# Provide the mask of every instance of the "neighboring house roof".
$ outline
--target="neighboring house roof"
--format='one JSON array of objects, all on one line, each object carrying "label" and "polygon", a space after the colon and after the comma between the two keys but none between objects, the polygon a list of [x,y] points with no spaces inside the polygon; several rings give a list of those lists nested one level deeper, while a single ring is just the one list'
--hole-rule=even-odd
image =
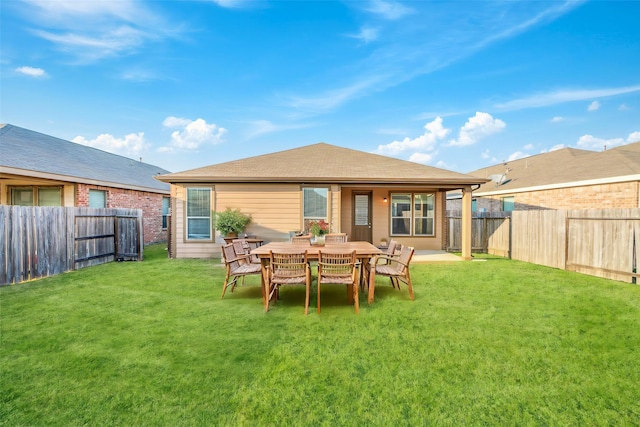
[{"label": "neighboring house roof", "polygon": [[507,162],[470,172],[470,175],[492,179],[473,193],[478,196],[494,194],[501,194],[604,183],[631,181],[640,180],[640,141],[600,152],[570,148],[566,148]]},{"label": "neighboring house roof", "polygon": [[161,176],[155,178],[167,182],[274,182],[283,183],[287,182],[306,183],[320,182],[324,183],[385,184],[393,183],[406,184],[435,185],[441,187],[458,188],[462,185],[475,185],[487,181],[472,176],[402,160],[322,143],[269,154],[252,157]]},{"label": "neighboring house roof", "polygon": [[154,175],[170,173],[159,167],[47,135],[8,124],[0,125],[0,172],[24,176],[36,176],[42,178],[139,190],[152,192],[169,193],[169,185],[153,179]]}]

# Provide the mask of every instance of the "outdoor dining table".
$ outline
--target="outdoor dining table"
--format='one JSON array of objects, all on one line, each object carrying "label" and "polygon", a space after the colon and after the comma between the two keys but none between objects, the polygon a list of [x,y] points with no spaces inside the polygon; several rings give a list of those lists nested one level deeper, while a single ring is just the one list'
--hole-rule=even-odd
[{"label": "outdoor dining table", "polygon": [[[382,254],[382,250],[369,242],[361,241],[350,241],[352,242],[336,243],[321,245],[312,245],[308,246],[297,244],[293,244],[290,242],[271,242],[251,250],[250,254],[258,256],[260,259],[262,267],[262,276],[263,298],[268,294],[266,288],[266,272],[269,262],[270,252],[298,253],[306,250],[308,259],[311,260],[318,260],[320,251],[343,251],[347,252],[356,251],[356,258],[360,261],[362,266],[369,262],[372,257]],[[362,267],[360,273],[360,280],[362,284]]]}]

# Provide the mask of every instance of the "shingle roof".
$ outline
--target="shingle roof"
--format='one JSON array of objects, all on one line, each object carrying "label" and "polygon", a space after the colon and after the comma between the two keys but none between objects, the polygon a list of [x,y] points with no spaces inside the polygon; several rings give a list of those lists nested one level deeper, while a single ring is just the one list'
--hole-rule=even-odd
[{"label": "shingle roof", "polygon": [[102,185],[137,189],[154,192],[168,192],[169,186],[165,183],[155,180],[153,176],[159,174],[165,174],[170,172],[162,168],[47,135],[12,125],[0,125],[0,169],[7,168],[24,171],[27,176],[29,170],[54,175],[56,179],[77,182],[97,181]]},{"label": "shingle roof", "polygon": [[486,181],[472,176],[402,160],[322,143],[310,145],[284,151],[242,159],[162,176],[156,178],[166,182],[292,182],[356,183],[379,184],[393,183],[447,185],[475,185]]},{"label": "shingle roof", "polygon": [[[571,184],[584,181],[611,179],[636,175],[640,174],[640,141],[605,151],[599,152],[569,148],[562,149],[499,164],[471,172],[471,175],[487,178],[495,176],[496,180],[483,185],[473,193],[477,195],[495,192],[515,191],[527,188],[565,184]],[[497,180],[503,175],[502,181]]]}]

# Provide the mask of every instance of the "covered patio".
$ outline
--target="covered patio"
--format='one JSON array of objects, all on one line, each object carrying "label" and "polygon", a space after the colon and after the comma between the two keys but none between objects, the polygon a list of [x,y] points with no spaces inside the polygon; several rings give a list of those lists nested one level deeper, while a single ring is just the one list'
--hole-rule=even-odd
[{"label": "covered patio", "polygon": [[446,240],[446,192],[453,190],[462,192],[462,259],[471,259],[471,205],[472,189],[483,183],[485,179],[398,159],[321,143],[155,177],[171,184],[171,258],[211,257],[219,254],[224,238],[215,227],[214,214],[227,208],[238,209],[251,217],[251,222],[245,231],[268,242],[289,240],[291,233],[305,231],[309,221],[323,220],[330,224],[331,233],[346,233],[350,241],[364,241],[380,246],[391,239],[419,250],[444,250]]}]

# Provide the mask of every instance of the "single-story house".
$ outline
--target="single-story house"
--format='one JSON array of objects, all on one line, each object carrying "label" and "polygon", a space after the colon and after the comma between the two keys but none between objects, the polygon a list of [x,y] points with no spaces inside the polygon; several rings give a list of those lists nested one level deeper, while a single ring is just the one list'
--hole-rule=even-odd
[{"label": "single-story house", "polygon": [[287,241],[292,233],[307,230],[309,221],[322,219],[330,224],[331,232],[347,233],[350,240],[367,241],[377,244],[384,239],[396,239],[399,243],[423,250],[442,250],[445,246],[445,195],[448,190],[462,190],[465,209],[463,220],[463,258],[471,258],[471,189],[483,183],[485,179],[388,157],[321,143],[302,147],[155,177],[159,180],[171,184],[171,217],[170,256],[175,258],[208,257],[219,254],[223,239],[215,229],[214,214],[228,208],[239,209],[253,218],[247,232],[267,241]]},{"label": "single-story house", "polygon": [[[522,210],[555,209],[640,208],[640,141],[599,152],[570,148],[566,148],[502,163],[470,172],[469,175],[485,178],[489,180],[473,192],[473,210],[483,212]],[[447,201],[447,210],[459,210],[461,205],[461,195],[451,192]]]},{"label": "single-story house", "polygon": [[144,242],[149,243],[167,240],[167,221],[169,210],[169,185],[153,179],[154,175],[170,173],[163,168],[120,156],[9,124],[0,124],[0,205],[124,208],[142,209]]}]

